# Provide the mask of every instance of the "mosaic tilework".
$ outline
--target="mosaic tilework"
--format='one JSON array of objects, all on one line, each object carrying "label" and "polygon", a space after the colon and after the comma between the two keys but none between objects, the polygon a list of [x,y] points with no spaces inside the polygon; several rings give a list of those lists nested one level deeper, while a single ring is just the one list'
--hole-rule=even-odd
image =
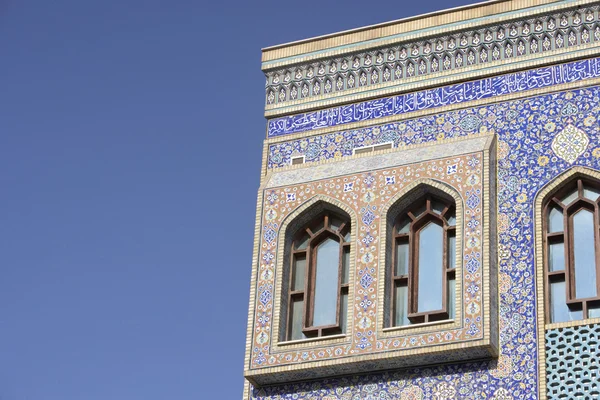
[{"label": "mosaic tilework", "polygon": [[[436,140],[440,134],[457,135],[494,131],[498,136],[498,233],[500,311],[499,320],[501,355],[497,361],[449,365],[398,372],[282,385],[254,390],[251,395],[252,399],[335,398],[349,399],[440,398],[483,399],[537,399],[538,381],[536,320],[534,232],[532,202],[539,190],[570,167],[581,166],[600,171],[600,132],[597,116],[600,111],[600,91],[597,86],[486,106],[470,110],[461,110],[392,125],[400,133],[396,142],[421,143]],[[552,148],[553,140],[570,126],[580,130],[587,139],[587,144],[577,158],[561,158]],[[467,116],[475,121],[473,128],[461,134],[458,124]],[[380,128],[376,135],[374,127],[368,133],[362,130],[352,134],[374,137],[386,131]],[[320,159],[333,158],[336,150],[331,148],[327,156],[319,152]],[[341,148],[344,136],[337,142]]]},{"label": "mosaic tilework", "polygon": [[392,46],[309,63],[266,73],[266,105],[283,104],[290,101],[344,92],[358,88],[369,88],[382,83],[393,82],[400,84],[407,78],[432,75],[449,70],[457,70],[474,65],[488,65],[517,59],[524,56],[570,48],[600,40],[598,5],[586,8],[536,17],[532,19],[509,22],[495,26],[485,26],[473,31],[456,32],[452,35],[414,42],[402,43]]},{"label": "mosaic tilework", "polygon": [[[261,264],[256,292],[259,299],[255,310],[256,320],[262,320],[255,326],[251,368],[255,369],[313,361],[335,359],[364,354],[399,351],[399,350],[469,341],[483,337],[483,316],[482,269],[483,255],[481,251],[484,230],[481,226],[483,203],[483,156],[481,152],[421,162],[357,174],[341,176],[279,188],[267,189],[264,195],[261,250]],[[383,279],[379,259],[381,226],[387,216],[379,214],[403,188],[424,178],[442,182],[455,190],[466,203],[461,207],[468,224],[463,223],[463,256],[466,267],[462,274],[464,312],[460,327],[453,329],[432,327],[428,332],[399,331],[395,336],[378,337],[377,316],[378,307],[377,290],[379,280]],[[351,210],[357,217],[353,250],[355,255],[353,298],[355,312],[351,340],[337,345],[314,344],[299,350],[274,352],[271,335],[276,329],[271,325],[278,323],[273,316],[274,291],[278,290],[277,271],[283,267],[282,260],[283,249],[278,244],[277,238],[283,233],[279,231],[288,215],[316,195],[323,195],[335,200]],[[385,179],[394,176],[395,180]]]},{"label": "mosaic tilework", "polygon": [[586,325],[574,327],[553,329],[546,331],[546,353],[548,396],[549,400],[580,398],[593,399],[600,397],[600,324],[595,325]]},{"label": "mosaic tilework", "polygon": [[[268,151],[268,169],[289,166],[291,157],[300,154],[305,155],[308,162],[336,159],[352,155],[352,148],[378,143],[393,142],[395,147],[401,147],[466,136],[481,132],[500,132],[505,131],[516,122],[524,133],[533,125],[522,119],[517,110],[526,110],[530,118],[543,123],[541,131],[539,126],[534,127],[537,135],[544,133],[554,141],[552,153],[571,160],[574,155],[576,159],[587,145],[583,145],[585,138],[579,135],[580,143],[575,150],[562,152],[560,143],[569,143],[556,135],[561,132],[573,136],[573,132],[581,127],[566,128],[569,124],[563,122],[590,112],[596,98],[600,98],[600,88],[592,87],[583,91],[565,92],[512,101],[480,107],[453,111],[442,114],[370,127],[314,136],[270,145]],[[587,127],[592,126],[596,116],[592,113],[586,116]]]},{"label": "mosaic tilework", "polygon": [[[434,108],[442,106],[455,105],[468,101],[484,99],[519,92],[536,89],[593,78],[600,76],[600,58],[595,58],[588,60],[584,60],[488,78],[454,85],[435,88],[391,97],[387,97],[358,103],[273,119],[268,122],[268,138],[295,133],[304,132],[327,127],[339,126],[354,122],[366,121],[389,116],[399,115],[409,112]],[[469,131],[470,126],[466,122],[465,130]]]}]

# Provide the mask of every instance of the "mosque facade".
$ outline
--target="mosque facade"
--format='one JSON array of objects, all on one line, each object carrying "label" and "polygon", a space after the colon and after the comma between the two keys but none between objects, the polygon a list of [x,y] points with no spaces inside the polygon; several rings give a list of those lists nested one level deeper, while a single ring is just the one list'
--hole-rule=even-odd
[{"label": "mosque facade", "polygon": [[244,371],[246,400],[305,399],[503,399],[600,399],[600,6],[600,2],[581,0],[495,0],[263,49],[262,68],[266,76],[265,99],[266,134],[258,194]]}]

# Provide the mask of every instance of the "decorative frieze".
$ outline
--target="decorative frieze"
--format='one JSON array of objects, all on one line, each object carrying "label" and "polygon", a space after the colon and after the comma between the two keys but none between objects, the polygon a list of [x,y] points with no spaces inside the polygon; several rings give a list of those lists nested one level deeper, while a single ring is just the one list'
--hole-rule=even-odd
[{"label": "decorative frieze", "polygon": [[503,63],[527,56],[565,49],[600,41],[600,26],[597,5],[582,9],[578,9],[490,26],[483,26],[478,30],[456,32],[450,35],[412,42],[399,43],[395,45],[299,65],[295,65],[288,68],[266,72],[266,107],[312,98],[325,98],[346,92],[402,83],[407,78],[430,76],[452,70],[458,70],[477,65],[483,66]]},{"label": "decorative frieze", "polygon": [[600,77],[600,57],[587,60],[583,60],[514,73],[468,82],[373,100],[272,119],[268,123],[268,138],[370,120],[418,111],[505,95],[593,78]]}]

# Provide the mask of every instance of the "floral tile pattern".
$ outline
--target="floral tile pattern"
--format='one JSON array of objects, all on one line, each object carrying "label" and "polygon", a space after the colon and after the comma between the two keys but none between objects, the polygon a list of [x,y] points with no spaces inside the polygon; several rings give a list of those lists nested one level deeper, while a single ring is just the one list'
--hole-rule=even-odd
[{"label": "floral tile pattern", "polygon": [[[436,398],[485,399],[537,399],[539,366],[537,360],[538,344],[536,320],[534,229],[534,200],[537,193],[556,177],[572,166],[582,166],[600,171],[600,131],[596,115],[600,112],[600,88],[591,87],[465,110],[459,110],[424,118],[289,142],[276,150],[272,146],[269,150],[271,168],[279,166],[276,156],[302,150],[306,153],[309,145],[316,146],[312,160],[335,158],[338,151],[341,156],[350,141],[357,143],[379,141],[382,134],[391,137],[397,146],[435,141],[445,137],[456,137],[478,132],[495,132],[498,137],[498,180],[497,197],[498,211],[499,305],[500,355],[497,360],[452,364],[385,373],[318,380],[252,389],[251,399],[431,399]],[[352,178],[355,189],[345,194],[357,196],[347,201],[358,202],[364,191],[373,190],[376,196],[385,196],[385,188],[403,183],[409,175],[396,173],[394,180],[387,179],[390,175],[366,173]],[[278,204],[277,213],[288,213],[294,203],[279,202],[286,191],[265,192],[265,204]],[[554,142],[561,131],[579,140],[574,150],[559,150],[562,142]],[[366,272],[378,279],[377,271],[373,271],[366,265],[357,266],[356,283]],[[463,190],[469,206],[477,207],[477,200],[472,195],[474,190],[465,186]],[[476,164],[477,160],[456,159],[458,170],[465,170]],[[447,179],[461,174],[452,174],[454,161],[448,159],[442,170]],[[323,182],[332,190],[343,192],[344,181]],[[375,234],[374,227],[365,225],[359,232],[359,241],[368,233]],[[262,262],[259,274],[266,275],[263,261],[272,257],[263,247]],[[252,356],[254,362],[259,362],[261,348],[257,341]],[[263,232],[277,228],[275,221],[264,222]],[[258,294],[273,289],[259,281]],[[297,187],[295,194],[304,197],[306,188]],[[476,262],[472,265],[465,259],[465,269],[477,269]],[[355,343],[360,344],[363,336],[358,336]]]}]

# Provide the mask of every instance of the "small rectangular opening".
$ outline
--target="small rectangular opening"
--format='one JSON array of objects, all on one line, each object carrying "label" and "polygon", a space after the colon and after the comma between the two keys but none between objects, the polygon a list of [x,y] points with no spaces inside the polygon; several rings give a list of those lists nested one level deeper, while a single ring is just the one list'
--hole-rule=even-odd
[{"label": "small rectangular opening", "polygon": [[294,157],[291,158],[291,164],[293,165],[297,165],[305,163],[305,157],[303,154],[302,156],[298,156]]},{"label": "small rectangular opening", "polygon": [[387,142],[389,143],[385,143],[379,144],[374,146],[374,151],[384,150],[393,148],[393,142]]},{"label": "small rectangular opening", "polygon": [[373,151],[373,147],[371,146],[366,146],[368,147],[355,148],[353,151],[354,154],[363,154],[368,153]]}]

